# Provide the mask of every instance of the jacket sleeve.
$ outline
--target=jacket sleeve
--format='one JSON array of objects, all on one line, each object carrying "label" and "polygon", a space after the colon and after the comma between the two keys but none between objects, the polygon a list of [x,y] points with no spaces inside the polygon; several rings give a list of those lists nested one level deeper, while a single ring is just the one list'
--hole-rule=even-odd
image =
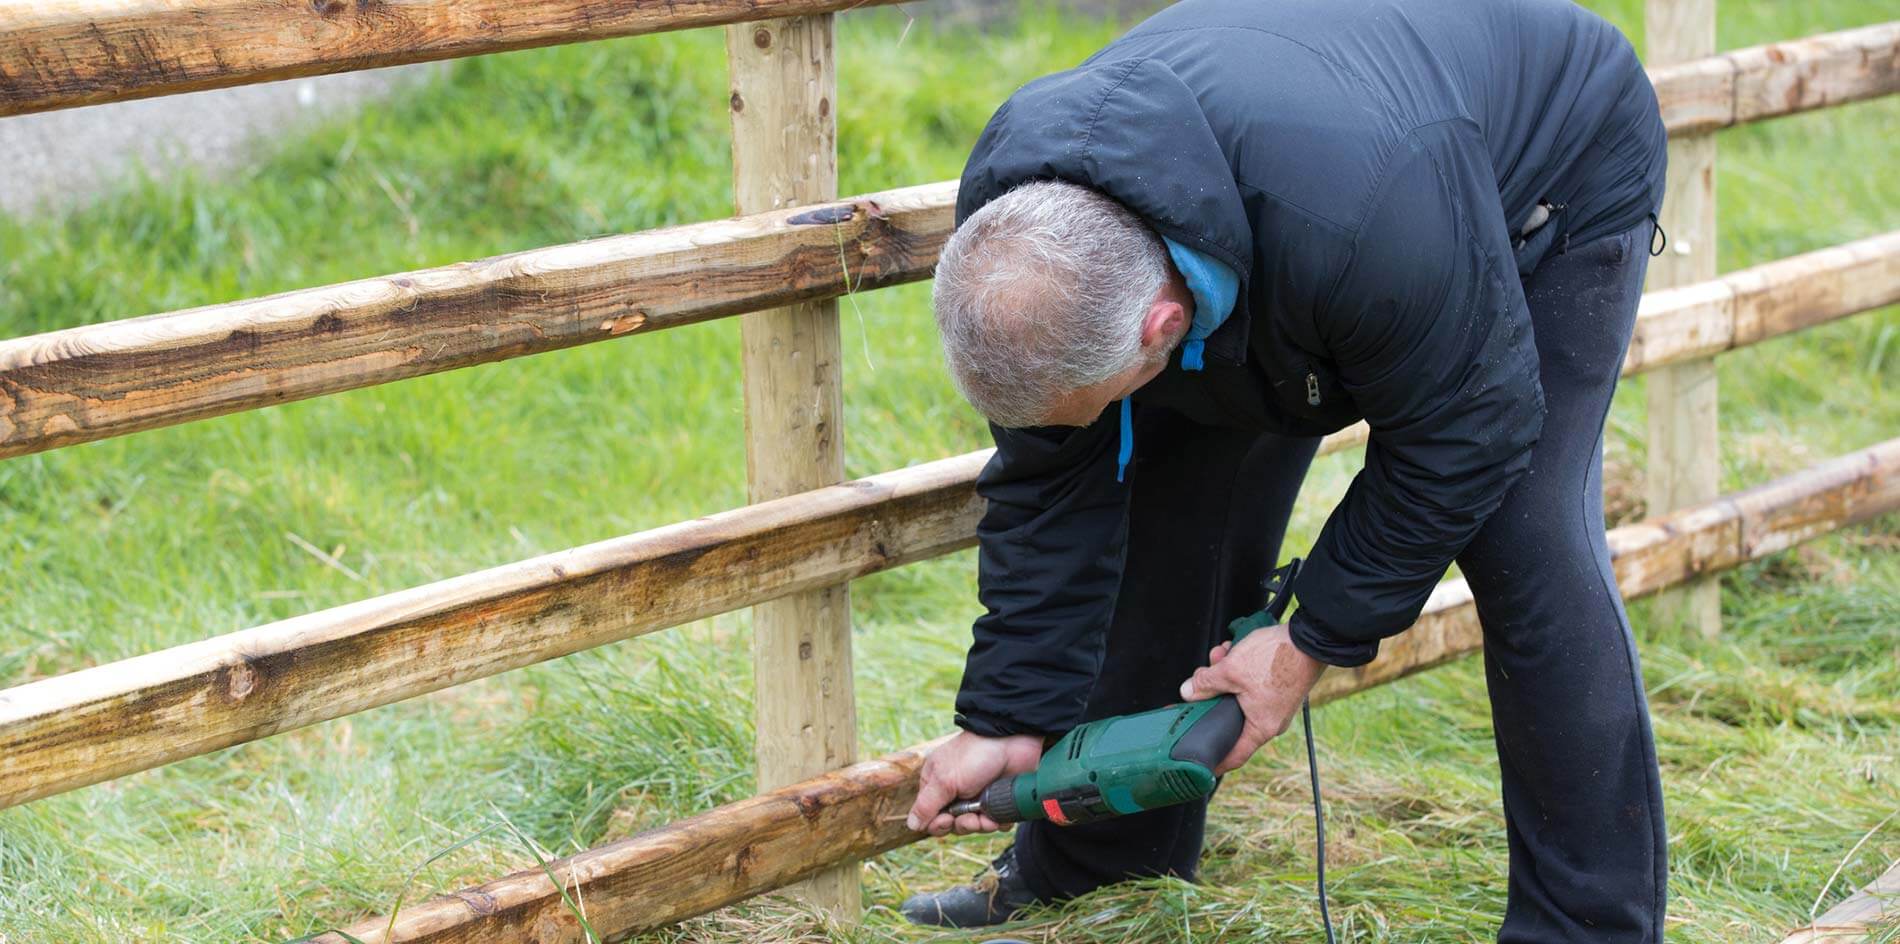
[{"label": "jacket sleeve", "polygon": [[1542,428],[1544,404],[1528,309],[1516,273],[1488,156],[1454,128],[1439,127],[1440,135],[1413,135],[1399,145],[1364,220],[1350,260],[1318,319],[1341,380],[1372,428],[1364,466],[1328,519],[1294,590],[1300,606],[1289,626],[1294,644],[1308,655],[1338,667],[1364,664],[1377,654],[1379,640],[1404,630],[1416,619],[1432,589],[1525,471]]},{"label": "jacket sleeve", "polygon": [[988,502],[978,527],[979,599],[987,611],[974,622],[973,638],[955,705],[957,726],[983,736],[1063,733],[1077,724],[1101,664],[1106,633],[1122,573],[1128,485],[1117,481],[1114,459],[1118,414],[1112,409],[1088,428],[1005,429],[991,426],[998,449],[978,478],[977,490]]}]

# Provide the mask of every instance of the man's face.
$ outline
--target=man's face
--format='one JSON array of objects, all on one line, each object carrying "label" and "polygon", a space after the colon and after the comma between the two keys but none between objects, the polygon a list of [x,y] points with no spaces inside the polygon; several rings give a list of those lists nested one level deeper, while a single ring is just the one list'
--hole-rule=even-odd
[{"label": "man's face", "polygon": [[1090,425],[1113,403],[1130,395],[1158,375],[1168,362],[1165,356],[1156,358],[1145,358],[1142,362],[1103,382],[1073,391],[1056,402],[1047,415],[1044,425],[1080,427]]}]

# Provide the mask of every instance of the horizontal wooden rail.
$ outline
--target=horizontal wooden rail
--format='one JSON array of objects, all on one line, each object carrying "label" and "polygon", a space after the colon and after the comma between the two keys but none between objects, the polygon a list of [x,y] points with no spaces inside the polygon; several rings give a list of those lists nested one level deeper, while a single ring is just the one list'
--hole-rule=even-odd
[{"label": "horizontal wooden rail", "polygon": [[711,615],[941,554],[973,543],[979,500],[970,485],[984,458],[979,453],[934,462],[532,559],[0,691],[0,808]]},{"label": "horizontal wooden rail", "polygon": [[[914,841],[919,837],[904,825],[904,814],[915,797],[918,772],[933,741],[737,802],[551,863],[550,868],[584,907],[591,927],[612,939],[680,921],[788,884],[830,865],[860,860]],[[391,934],[388,918],[362,922],[346,932],[366,944],[401,941],[582,943],[584,934],[543,871],[527,870],[400,911]],[[332,932],[309,939],[310,944],[346,944],[351,938]]]},{"label": "horizontal wooden rail", "polygon": [[0,5],[0,116],[313,75],[429,61],[544,46],[883,5],[898,0],[667,0],[663,2],[608,2],[604,0],[192,0],[39,0]]},{"label": "horizontal wooden rail", "polygon": [[1706,282],[1644,294],[1637,323],[1623,371],[1626,376],[1743,347],[1900,301],[1900,229],[1883,234],[1742,269]]},{"label": "horizontal wooden rail", "polygon": [[793,209],[617,236],[226,304],[78,327],[0,342],[0,458],[433,373],[812,299],[927,278],[952,227],[955,181],[870,194],[815,210]]},{"label": "horizontal wooden rail", "polygon": [[[930,745],[922,745],[560,860],[550,870],[585,905],[590,924],[603,934],[618,936],[649,930],[750,897],[833,863],[866,858],[919,838],[902,826],[902,816],[915,796],[917,772]],[[1648,594],[1699,573],[1727,568],[1900,507],[1900,438],[1697,508],[1610,532],[1618,579],[1626,597]],[[390,936],[388,917],[364,921],[346,932],[369,944],[513,942],[529,929],[540,944],[582,941],[579,926],[545,873],[535,868],[399,911]],[[1462,579],[1440,586],[1417,625],[1386,643],[1377,661],[1355,671],[1328,670],[1314,694],[1315,702],[1330,701],[1428,668],[1477,650],[1480,639],[1475,609]],[[342,944],[347,938],[333,932],[314,939],[325,944]]]},{"label": "horizontal wooden rail", "polygon": [[[0,341],[0,459],[23,454],[621,336],[928,277],[952,226],[956,182],[949,181],[867,195],[817,210],[775,212],[551,247],[471,262]],[[1885,25],[1741,51],[1657,73],[1672,122],[1711,122],[1711,98],[1731,101],[1737,88],[1794,86],[1799,93],[1781,100],[1792,111],[1895,90],[1893,59],[1900,24]],[[1744,121],[1782,112],[1721,106]],[[0,12],[0,35],[8,17],[28,14]]]},{"label": "horizontal wooden rail", "polygon": [[[519,563],[0,691],[0,807],[71,789],[830,582],[968,546],[981,508],[973,480],[990,452],[986,450]],[[1843,314],[1900,297],[1900,233],[1887,235],[1730,274],[1712,283],[1660,293],[1638,318],[1629,373],[1701,352],[1752,343],[1820,321],[1814,310]],[[1338,451],[1364,442],[1363,424],[1326,438],[1321,452]]]},{"label": "horizontal wooden rail", "polygon": [[1805,927],[1798,930],[1783,940],[1781,944],[1852,944],[1871,940],[1872,934],[1882,926],[1900,922],[1900,861],[1896,861],[1872,883],[1841,902]]},{"label": "horizontal wooden rail", "polygon": [[[782,211],[614,237],[251,300],[0,341],[0,459],[192,420],[839,293],[847,270],[854,290],[925,279],[951,229],[956,183],[949,181],[864,196],[816,210]],[[1900,231],[1736,272],[1714,282],[1651,294],[1631,354],[1631,370],[1691,358],[1900,300]]]},{"label": "horizontal wooden rail", "polygon": [[1696,133],[1848,103],[1900,91],[1900,21],[1740,49],[1708,58],[1654,69],[1650,73],[1666,124],[1671,133]]}]

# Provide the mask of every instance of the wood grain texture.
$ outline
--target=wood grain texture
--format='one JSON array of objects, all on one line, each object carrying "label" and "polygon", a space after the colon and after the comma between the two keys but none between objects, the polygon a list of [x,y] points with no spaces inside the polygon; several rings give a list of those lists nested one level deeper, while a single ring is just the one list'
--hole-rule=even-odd
[{"label": "wood grain texture", "polygon": [[[479,573],[0,692],[0,808],[353,712],[795,591],[969,546],[981,508],[973,480],[991,452],[982,451]],[[1749,329],[1717,332],[1727,347],[1755,343],[1817,320],[1792,314],[1806,298],[1839,314],[1891,298],[1900,234],[1890,234],[1725,276],[1721,297],[1761,299],[1735,309]],[[1678,320],[1707,321],[1700,307],[1713,290],[1688,288],[1659,294],[1638,320],[1632,373],[1708,344],[1710,335],[1682,331]],[[1664,573],[1715,557],[1690,545],[1671,544],[1641,573]],[[1362,445],[1367,430],[1360,424],[1324,439],[1322,454]],[[668,553],[679,555],[682,586],[665,585]],[[1427,609],[1418,638],[1438,633],[1429,622],[1456,597]],[[606,580],[610,598],[591,602],[584,581]],[[1860,287],[1810,291],[1802,287],[1810,278]],[[404,646],[432,661],[429,667],[405,664]],[[737,587],[719,587],[720,566],[730,566]],[[268,697],[250,696],[260,676],[272,681]],[[1727,538],[1697,526],[1698,541]],[[1778,311],[1773,317],[1743,316],[1746,311]],[[592,577],[567,558],[590,564]]]},{"label": "wood grain texture", "polygon": [[[837,174],[833,19],[829,14],[737,24],[726,28],[735,209],[743,213],[822,203],[835,198]],[[836,300],[824,298],[746,314],[740,319],[748,489],[755,503],[842,481],[844,465],[841,335]],[[755,751],[759,787],[769,789],[800,781],[857,760],[849,584],[842,582],[762,602],[753,608]],[[861,912],[859,869],[853,862],[815,874],[788,891],[843,921],[856,921]]]},{"label": "wood grain texture", "polygon": [[[786,786],[548,864],[555,877],[584,906],[591,926],[614,940],[670,924],[793,882],[834,863],[859,860],[916,840],[902,818],[915,796],[918,771],[927,752],[939,742],[931,742]],[[546,872],[537,867],[401,910],[391,932],[388,918],[365,920],[345,932],[366,944],[509,942],[513,944],[584,944],[584,933]],[[334,932],[312,938],[312,944],[344,944],[351,939]]]},{"label": "wood grain texture", "polygon": [[954,181],[864,195],[812,209],[790,209],[594,240],[331,286],[0,341],[0,458],[499,360],[658,330],[790,302],[844,294],[848,268],[852,287],[867,289],[927,278],[951,229],[956,186]]},{"label": "wood grain texture", "polygon": [[1696,133],[1858,101],[1900,91],[1900,21],[1756,46],[1713,56],[1713,29],[1693,22],[1700,14],[1694,7],[1681,6],[1681,0],[1650,0],[1647,24],[1650,71],[1666,125],[1672,134]]},{"label": "wood grain texture", "polygon": [[[617,937],[651,929],[753,896],[831,862],[855,860],[917,840],[900,822],[915,794],[918,769],[934,742],[773,793],[732,804],[627,840],[590,850],[555,864],[555,875],[587,901],[589,919],[601,933]],[[1771,532],[1793,542],[1900,509],[1900,438],[1694,510],[1609,532],[1619,579],[1627,596],[1649,593],[1696,573],[1733,566],[1776,547]],[[540,870],[529,870],[420,904],[397,914],[395,936],[382,937],[388,918],[365,920],[347,931],[372,944],[403,942],[580,942],[580,932],[562,904],[556,887]],[[1329,702],[1476,652],[1482,641],[1468,587],[1457,579],[1441,585],[1412,629],[1385,642],[1378,660],[1354,670],[1328,670],[1313,693],[1315,703]],[[325,944],[343,944],[342,935],[318,937]],[[1847,915],[1845,903],[1823,921]]]},{"label": "wood grain texture", "polygon": [[1781,944],[1854,944],[1872,940],[1873,932],[1881,927],[1900,923],[1900,862],[1895,862],[1876,880],[1830,909],[1806,927],[1799,929],[1784,939]]},{"label": "wood grain texture", "polygon": [[981,505],[970,486],[985,457],[975,454],[934,462],[515,563],[0,691],[0,806],[7,806],[480,678],[625,638],[938,555],[972,544]]},{"label": "wood grain texture", "polygon": [[[1647,458],[1645,492],[1649,510],[1658,514],[1702,502],[1719,495],[1721,466],[1718,430],[1718,376],[1713,358],[1678,361],[1653,372],[1647,380]],[[1715,135],[1681,130],[1670,132],[1665,200],[1658,216],[1669,243],[1649,267],[1649,287],[1668,288],[1705,282],[1717,276]],[[1645,7],[1646,55],[1658,65],[1702,60],[1716,51],[1716,0],[1647,0]],[[1712,581],[1692,582],[1662,597],[1654,611],[1658,620],[1714,637],[1720,630],[1720,587]]]},{"label": "wood grain texture", "polygon": [[779,17],[814,14],[891,3],[895,0],[532,0],[192,0],[30,0],[0,6],[0,116],[289,78]]}]

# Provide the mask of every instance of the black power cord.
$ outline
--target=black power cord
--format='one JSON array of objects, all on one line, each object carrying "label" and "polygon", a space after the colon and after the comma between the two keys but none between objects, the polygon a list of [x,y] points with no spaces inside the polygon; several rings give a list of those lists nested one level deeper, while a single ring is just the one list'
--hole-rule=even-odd
[{"label": "black power cord", "polygon": [[1325,827],[1316,754],[1309,701],[1303,699],[1301,710],[1306,745],[1316,830],[1317,894],[1326,940],[1330,944],[1337,944],[1330,919],[1325,871]]},{"label": "black power cord", "polygon": [[[1309,700],[1303,698],[1301,708],[1308,763],[1316,830],[1316,862],[1318,899],[1327,944],[1337,944],[1330,918],[1325,872],[1325,838],[1324,817]],[[1303,560],[1296,556],[1270,574],[1263,584],[1265,592],[1265,607],[1275,621],[1283,621],[1292,598],[1292,584],[1298,575]]]}]

